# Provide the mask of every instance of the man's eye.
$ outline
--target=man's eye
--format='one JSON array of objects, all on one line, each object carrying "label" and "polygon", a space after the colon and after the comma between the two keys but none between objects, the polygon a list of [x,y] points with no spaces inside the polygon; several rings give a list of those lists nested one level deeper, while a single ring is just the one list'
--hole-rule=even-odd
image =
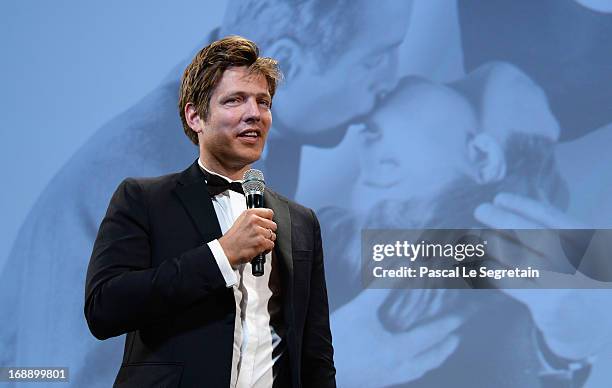
[{"label": "man's eye", "polygon": [[261,105],[267,107],[265,108],[270,108],[271,104],[270,101],[266,100],[260,100],[259,103]]},{"label": "man's eye", "polygon": [[226,105],[227,104],[231,104],[239,102],[239,99],[236,97],[232,97],[225,100]]}]

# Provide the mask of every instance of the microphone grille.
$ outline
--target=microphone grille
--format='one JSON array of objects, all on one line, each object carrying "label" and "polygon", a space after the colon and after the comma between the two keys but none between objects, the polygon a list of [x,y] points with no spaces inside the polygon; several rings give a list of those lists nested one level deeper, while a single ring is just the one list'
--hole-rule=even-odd
[{"label": "microphone grille", "polygon": [[255,169],[249,169],[244,173],[242,186],[245,193],[246,194],[255,192],[264,193],[265,185],[263,173],[259,170]]}]

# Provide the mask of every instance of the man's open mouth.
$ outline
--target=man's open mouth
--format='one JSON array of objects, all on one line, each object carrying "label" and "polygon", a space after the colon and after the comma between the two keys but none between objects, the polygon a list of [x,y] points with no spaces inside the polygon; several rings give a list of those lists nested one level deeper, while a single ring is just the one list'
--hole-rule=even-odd
[{"label": "man's open mouth", "polygon": [[239,133],[238,137],[255,138],[260,137],[261,135],[259,130],[253,129],[247,129],[249,130],[244,130]]}]

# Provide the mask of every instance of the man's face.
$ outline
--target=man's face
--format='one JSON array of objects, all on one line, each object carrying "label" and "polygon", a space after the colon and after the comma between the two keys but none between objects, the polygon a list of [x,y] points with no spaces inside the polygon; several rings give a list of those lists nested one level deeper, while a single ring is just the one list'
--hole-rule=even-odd
[{"label": "man's face", "polygon": [[210,168],[220,167],[224,170],[240,170],[259,159],[263,150],[272,119],[270,108],[272,99],[268,91],[268,85],[264,76],[260,74],[249,74],[246,66],[227,68],[211,97],[208,118],[202,122],[202,131],[199,136],[201,160]]},{"label": "man's face", "polygon": [[288,80],[279,90],[279,95],[283,95],[276,107],[275,114],[283,129],[299,136],[309,137],[345,126],[351,121],[370,112],[378,95],[390,91],[397,84],[398,47],[402,42],[407,29],[411,5],[410,1],[383,1],[381,2],[366,2],[360,6],[358,28],[349,34],[348,39],[333,50],[334,57],[323,58],[314,50],[308,50],[300,61],[296,76]]}]

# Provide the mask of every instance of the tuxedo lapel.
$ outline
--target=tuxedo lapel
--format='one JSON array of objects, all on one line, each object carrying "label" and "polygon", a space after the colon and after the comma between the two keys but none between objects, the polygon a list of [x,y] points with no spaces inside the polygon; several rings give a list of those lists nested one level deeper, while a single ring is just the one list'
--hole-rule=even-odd
[{"label": "tuxedo lapel", "polygon": [[196,160],[191,166],[180,174],[175,191],[199,232],[202,236],[204,243],[222,236],[220,225],[215,212],[210,195],[207,189],[204,176]]},{"label": "tuxedo lapel", "polygon": [[274,214],[274,220],[277,224],[277,237],[274,250],[277,260],[281,262],[284,269],[281,273],[283,274],[283,279],[282,283],[284,288],[283,306],[285,323],[289,329],[289,333],[287,339],[291,345],[288,347],[295,349],[295,338],[291,332],[294,326],[294,305],[293,301],[294,289],[294,272],[291,235],[291,221],[289,209],[287,202],[279,198],[272,192],[267,189],[264,193],[264,206],[273,210]]},{"label": "tuxedo lapel", "polygon": [[277,237],[275,245],[275,253],[283,262],[292,281],[293,278],[293,265],[292,252],[291,229],[291,222],[288,204],[284,201],[280,199],[273,193],[268,190],[264,191],[264,206],[273,210],[274,214],[274,220],[277,225]]}]

